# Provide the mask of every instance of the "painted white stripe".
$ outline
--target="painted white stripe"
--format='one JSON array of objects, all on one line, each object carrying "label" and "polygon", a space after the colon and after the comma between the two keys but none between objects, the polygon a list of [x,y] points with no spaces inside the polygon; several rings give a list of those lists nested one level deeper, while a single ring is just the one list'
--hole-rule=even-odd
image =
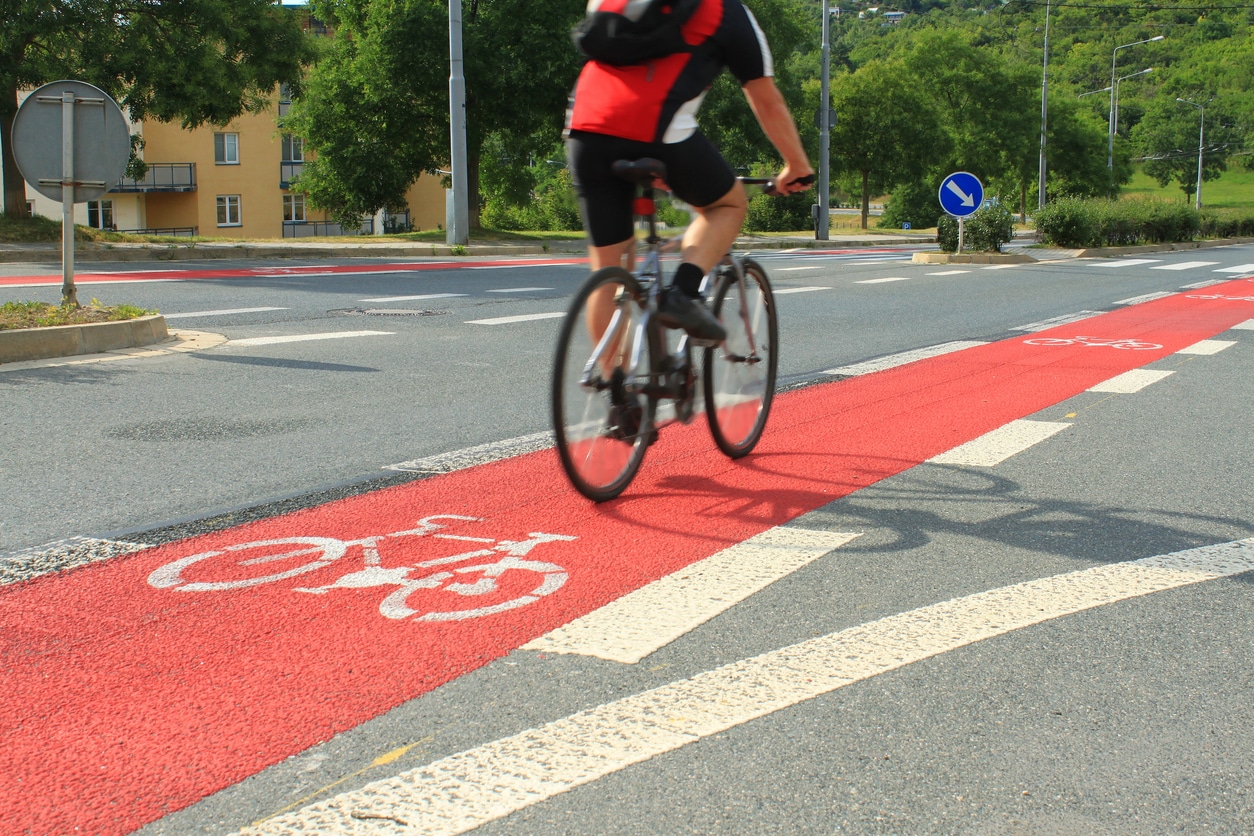
[{"label": "painted white stripe", "polygon": [[1161,259],[1116,259],[1118,260],[1096,262],[1091,266],[1106,268],[1117,268],[1156,263]]},{"label": "painted white stripe", "polygon": [[495,270],[542,267],[552,268],[556,266],[562,266],[547,262],[540,262],[532,264],[495,264],[470,266],[468,269],[477,270]]},{"label": "painted white stripe", "polygon": [[932,605],[796,644],[593,708],[521,733],[462,752],[244,829],[246,834],[377,833],[402,831],[438,836],[463,833],[633,765],[836,690],[972,644],[1102,606],[1254,571],[1254,538],[1213,545],[1034,580]]},{"label": "painted white stripe", "polygon": [[525,650],[590,656],[632,665],[741,602],[753,594],[855,538],[859,534],[828,532],[778,526],[649,584],[523,646]]},{"label": "painted white stripe", "polygon": [[[164,278],[144,279],[115,279],[109,278],[101,279],[93,278],[85,281],[81,279],[76,280],[79,286],[89,286],[99,284],[161,283],[185,281],[185,279]],[[63,278],[58,278],[54,280],[40,281],[27,283],[9,284],[0,285],[0,288],[20,288],[62,286]]]},{"label": "painted white stripe", "polygon": [[1070,323],[1097,316],[1099,312],[1085,310],[1076,313],[1064,315],[1010,329],[1011,331],[1035,332],[1049,329],[1058,325]]},{"label": "painted white stripe", "polygon": [[1160,265],[1149,269],[1158,270],[1179,271],[1214,265],[1220,262],[1200,261],[1191,261]]},{"label": "painted white stripe", "polygon": [[810,292],[824,290],[829,290],[833,288],[822,286],[803,286],[805,287],[787,288],[775,288],[773,291],[774,295],[781,295]]},{"label": "painted white stripe", "polygon": [[1134,305],[1174,295],[1174,292],[1156,292],[1126,299],[1115,302],[1116,305]]},{"label": "painted white stripe", "polygon": [[848,376],[858,376],[897,367],[919,360],[926,359],[986,344],[981,341],[956,341],[900,353],[847,366],[825,370],[824,374]]},{"label": "painted white stripe", "polygon": [[1146,387],[1175,373],[1172,371],[1136,369],[1118,375],[1092,387],[1087,391],[1096,392],[1129,394],[1141,391]]},{"label": "painted white stripe", "polygon": [[971,272],[970,270],[954,269],[956,270],[951,270],[932,272],[925,274],[928,276],[942,276],[962,274]]},{"label": "painted white stripe", "polygon": [[92,563],[105,561],[116,556],[150,548],[150,544],[83,537],[74,537],[15,552],[0,555],[0,586],[30,579],[42,575],[65,570]]},{"label": "painted white stripe", "polygon": [[525,292],[548,291],[554,289],[550,287],[519,287],[517,288],[491,289],[486,292],[493,293],[517,293]]},{"label": "painted white stripe", "polygon": [[910,280],[908,277],[888,277],[882,278],[856,281],[857,284],[873,284],[904,281]]},{"label": "painted white stripe", "polygon": [[257,307],[255,308],[229,309],[221,310],[177,313],[169,313],[163,314],[165,319],[173,319],[195,317],[201,317],[220,316],[260,312],[287,310],[287,308],[279,307]]},{"label": "painted white stripe", "polygon": [[825,269],[821,264],[816,266],[786,267],[775,268],[775,272],[805,271],[806,270],[816,270]]},{"label": "painted white stripe", "polygon": [[547,431],[502,441],[489,443],[386,466],[384,469],[409,472],[432,473],[446,473],[555,446],[552,431]]},{"label": "painted white stripe", "polygon": [[1210,280],[1202,281],[1182,286],[1185,289],[1199,289],[1225,283],[1228,279],[1217,279],[1215,280]]},{"label": "painted white stripe", "polygon": [[1254,330],[1254,319],[1251,319],[1238,324],[1233,326],[1233,330]]},{"label": "painted white stripe", "polygon": [[468,294],[460,293],[436,293],[432,294],[412,295],[384,297],[366,298],[357,300],[360,302],[386,302],[409,301],[461,297],[469,296]]},{"label": "painted white stripe", "polygon": [[249,338],[237,340],[230,340],[226,345],[233,346],[256,346],[298,342],[338,339],[379,335],[391,335],[396,332],[367,331],[337,332],[314,334]]},{"label": "painted white stripe", "polygon": [[990,265],[983,265],[978,269],[985,270],[995,270],[1014,269],[1024,266],[1020,264],[994,264]]},{"label": "painted white stripe", "polygon": [[1177,354],[1192,355],[1213,355],[1236,344],[1234,341],[1212,340],[1204,340],[1176,352]]},{"label": "painted white stripe", "polygon": [[1254,264],[1244,264],[1231,267],[1215,269],[1213,272],[1226,273],[1242,273],[1247,272],[1254,273]]},{"label": "painted white stripe", "polygon": [[933,463],[965,466],[988,467],[994,466],[1069,427],[1071,423],[1047,422],[1022,419],[1013,421],[989,433],[928,460]]},{"label": "painted white stripe", "polygon": [[496,325],[559,318],[566,316],[566,312],[551,312],[545,313],[510,316],[478,320],[467,321],[467,324]]}]

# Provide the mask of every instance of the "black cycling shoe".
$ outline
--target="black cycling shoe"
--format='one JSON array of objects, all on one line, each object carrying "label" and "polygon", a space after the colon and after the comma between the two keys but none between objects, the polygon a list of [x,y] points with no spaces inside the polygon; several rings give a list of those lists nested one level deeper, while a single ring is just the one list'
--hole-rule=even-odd
[{"label": "black cycling shoe", "polygon": [[618,440],[629,441],[639,434],[643,417],[643,407],[627,395],[624,385],[625,375],[621,368],[615,368],[610,383],[610,394],[611,406],[608,412],[608,435]]},{"label": "black cycling shoe", "polygon": [[660,299],[658,313],[660,322],[667,327],[682,329],[692,338],[702,344],[719,344],[727,337],[726,329],[706,306],[703,298],[691,296],[681,290],[672,287],[667,289]]}]

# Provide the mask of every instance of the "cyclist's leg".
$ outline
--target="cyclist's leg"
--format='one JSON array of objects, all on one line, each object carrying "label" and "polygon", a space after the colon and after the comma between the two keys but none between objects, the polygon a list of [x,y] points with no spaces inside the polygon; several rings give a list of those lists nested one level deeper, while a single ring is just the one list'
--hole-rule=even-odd
[{"label": "cyclist's leg", "polygon": [[[699,268],[702,276],[715,266],[729,250],[740,232],[747,209],[747,198],[743,187],[736,178],[734,172],[718,150],[706,137],[698,132],[682,142],[667,146],[667,153],[662,157],[668,166],[668,181],[675,194],[693,207],[697,215],[685,234],[683,242],[683,261]],[[691,293],[695,293],[697,287],[684,287]]]}]

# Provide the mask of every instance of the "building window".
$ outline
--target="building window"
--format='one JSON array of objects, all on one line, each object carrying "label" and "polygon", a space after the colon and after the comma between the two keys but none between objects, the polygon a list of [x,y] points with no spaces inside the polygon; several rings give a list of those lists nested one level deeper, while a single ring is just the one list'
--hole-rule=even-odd
[{"label": "building window", "polygon": [[34,201],[26,201],[27,215],[30,217],[36,217],[35,205]]},{"label": "building window", "polygon": [[231,226],[241,226],[240,195],[220,195],[216,197],[217,213],[217,223],[218,227]]},{"label": "building window", "polygon": [[283,134],[281,139],[282,161],[292,162],[303,161],[303,139],[295,137],[290,134]]},{"label": "building window", "polygon": [[100,200],[87,202],[88,220],[88,226],[93,228],[109,230],[116,229],[114,214],[113,200]]},{"label": "building window", "polygon": [[283,196],[283,200],[284,222],[301,223],[306,222],[306,212],[305,195],[301,194],[291,194]]},{"label": "building window", "polygon": [[238,133],[214,133],[214,144],[215,164],[239,164],[238,144],[239,138]]}]

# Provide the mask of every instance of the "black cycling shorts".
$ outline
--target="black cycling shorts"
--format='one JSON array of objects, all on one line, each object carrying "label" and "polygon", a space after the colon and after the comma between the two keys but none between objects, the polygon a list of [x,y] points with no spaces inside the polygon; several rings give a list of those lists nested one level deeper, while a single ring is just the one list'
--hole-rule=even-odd
[{"label": "black cycling shorts", "polygon": [[708,206],[724,196],[735,184],[735,174],[716,147],[699,132],[679,143],[650,143],[573,130],[567,141],[567,157],[585,228],[593,246],[609,246],[632,238],[634,234],[632,204],[636,191],[635,184],[615,176],[610,167],[619,159],[634,160],[649,157],[663,161],[667,170],[666,183],[677,198],[695,207]]}]

